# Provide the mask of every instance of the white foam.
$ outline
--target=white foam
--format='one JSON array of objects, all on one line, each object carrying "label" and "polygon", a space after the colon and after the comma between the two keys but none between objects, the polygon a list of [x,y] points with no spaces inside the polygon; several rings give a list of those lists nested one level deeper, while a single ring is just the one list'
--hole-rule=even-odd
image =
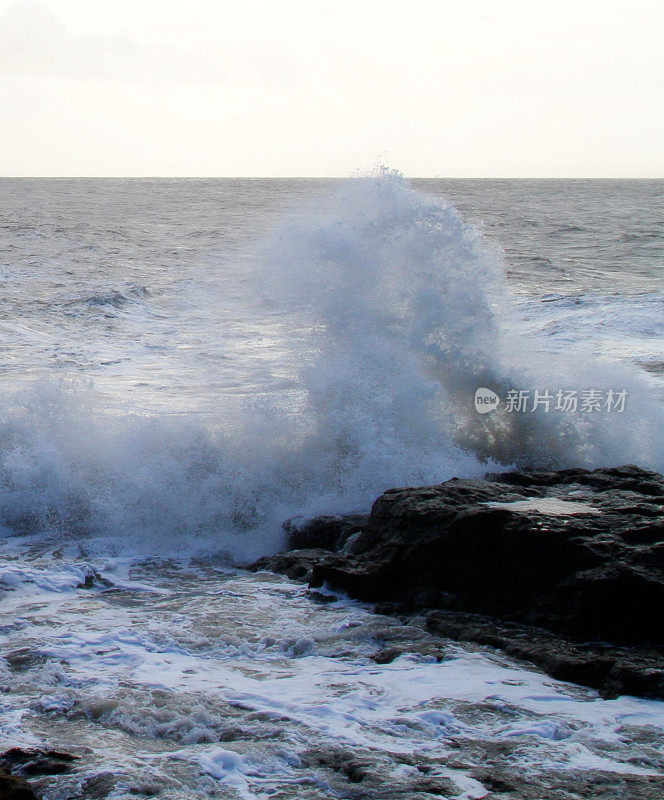
[{"label": "white foam", "polygon": [[[303,587],[273,576],[142,565],[112,564],[109,559],[91,565],[111,581],[116,573],[123,584],[121,593],[67,588],[57,575],[76,573],[76,564],[52,564],[53,579],[32,580],[36,572],[50,571],[40,557],[23,564],[28,580],[2,599],[12,624],[0,630],[3,653],[26,651],[37,659],[14,673],[7,665],[0,673],[4,690],[0,715],[13,741],[36,743],[35,732],[52,723],[49,745],[67,747],[56,738],[72,734],[95,750],[96,766],[145,773],[146,768],[168,771],[169,760],[188,765],[194,772],[226,785],[245,797],[258,797],[280,785],[324,781],[322,775],[300,763],[305,748],[335,746],[379,758],[386,775],[399,768],[399,757],[413,752],[435,760],[456,752],[449,741],[519,741],[518,763],[525,769],[597,769],[635,774],[652,774],[633,762],[624,726],[664,730],[664,702],[626,697],[603,701],[595,692],[561,683],[500,656],[446,643],[444,661],[407,652],[387,665],[372,662],[380,638],[409,641],[408,632],[396,620],[373,616],[355,602],[312,605]],[[440,774],[458,785],[457,797],[480,798],[484,788],[464,770],[446,770],[442,762]],[[228,726],[240,726],[242,737],[226,742]],[[17,566],[15,555],[3,567]],[[1,551],[9,553],[12,542],[6,542]]]},{"label": "white foam", "polygon": [[564,516],[578,514],[601,514],[600,509],[588,503],[564,500],[556,498],[533,498],[525,500],[506,502],[491,501],[481,504],[494,508],[498,508],[525,513],[537,513],[550,516]]},{"label": "white foam", "polygon": [[[260,316],[264,326],[250,345],[265,353],[261,368],[281,377],[280,391],[222,394],[215,414],[146,416],[128,397],[125,409],[110,408],[103,396],[86,386],[29,384],[3,396],[0,405],[0,522],[12,532],[48,531],[83,540],[89,549],[168,554],[216,550],[243,561],[276,549],[283,541],[280,525],[285,517],[366,509],[381,491],[393,486],[437,483],[455,475],[469,477],[516,463],[540,466],[603,465],[628,462],[663,467],[664,412],[649,385],[626,367],[600,362],[579,343],[564,352],[551,350],[549,337],[528,328],[514,306],[499,255],[487,249],[478,233],[447,203],[417,192],[398,174],[385,172],[374,177],[350,182],[315,206],[288,217],[251,260],[242,288],[273,313]],[[504,398],[509,388],[588,388],[589,374],[594,388],[627,389],[630,397],[624,414],[507,413],[503,404],[493,414],[477,415],[472,399],[478,386],[492,387]],[[229,283],[220,280],[215,290],[194,280],[186,297],[198,314],[214,314],[228,299]],[[196,300],[195,289],[212,294]],[[243,358],[242,342],[232,357]],[[168,340],[158,343],[168,357]]]}]

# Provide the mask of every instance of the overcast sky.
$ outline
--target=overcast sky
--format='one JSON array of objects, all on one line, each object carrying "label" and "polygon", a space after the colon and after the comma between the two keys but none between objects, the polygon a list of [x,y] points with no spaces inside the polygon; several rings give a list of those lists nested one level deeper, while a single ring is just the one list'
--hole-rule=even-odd
[{"label": "overcast sky", "polygon": [[409,175],[477,177],[664,176],[664,4],[661,0],[620,2],[587,0],[402,0],[57,0],[0,0],[0,175],[145,175],[232,176],[345,175],[383,163]]}]

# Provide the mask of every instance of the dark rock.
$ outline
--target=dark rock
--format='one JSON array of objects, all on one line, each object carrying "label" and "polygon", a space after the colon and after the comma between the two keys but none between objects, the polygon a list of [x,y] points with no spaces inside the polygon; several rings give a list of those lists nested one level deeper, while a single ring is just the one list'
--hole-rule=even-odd
[{"label": "dark rock", "polygon": [[0,769],[0,800],[38,800],[38,796],[33,791],[28,783],[22,778],[11,775],[4,770]]},{"label": "dark rock", "polygon": [[308,593],[308,597],[314,602],[323,605],[331,604],[338,600],[337,596],[333,594],[324,593],[316,590],[310,590]]},{"label": "dark rock", "polygon": [[[339,556],[320,549],[313,549],[309,550],[298,550],[275,554],[277,555],[261,558],[249,567],[254,571],[265,569],[282,574],[292,579],[307,582],[311,581],[314,567],[326,558],[337,559],[339,564],[343,564],[343,559]],[[320,586],[319,582],[316,586]]]},{"label": "dark rock", "polygon": [[288,535],[288,546],[290,550],[303,549],[322,549],[336,551],[341,550],[352,535],[366,529],[368,515],[352,514],[337,516],[323,516],[304,521],[299,518],[293,518],[285,522],[283,526]]},{"label": "dark rock", "polygon": [[83,581],[77,584],[77,588],[82,589],[104,588],[105,589],[111,588],[113,585],[111,582],[104,578],[97,572],[95,570],[91,570],[86,575]]},{"label": "dark rock", "polygon": [[376,614],[389,616],[398,614],[402,609],[401,605],[397,603],[385,602],[381,602],[374,605],[373,609],[373,613]]},{"label": "dark rock", "polygon": [[330,796],[337,796],[346,800],[425,800],[433,795],[448,797],[459,794],[452,781],[445,778],[427,778],[418,773],[414,775],[406,774],[386,780],[385,773],[393,771],[395,766],[410,761],[409,757],[404,754],[382,755],[371,751],[361,756],[351,750],[330,746],[306,750],[300,756],[303,765],[325,770]]},{"label": "dark rock", "polygon": [[[509,774],[503,777],[485,777],[485,786],[492,791],[486,798],[509,800],[580,800],[584,798],[595,800],[662,800],[664,788],[664,779],[659,776],[643,776],[627,774],[605,773],[593,770],[543,771],[538,774]],[[493,782],[506,788],[492,788]]]},{"label": "dark rock", "polygon": [[[428,608],[477,614],[550,631],[570,645],[555,657],[522,653],[553,674],[610,691],[628,691],[662,697],[661,669],[664,632],[664,477],[632,466],[593,470],[573,469],[556,472],[531,470],[490,475],[484,480],[451,480],[436,486],[389,490],[376,500],[368,517],[323,517],[293,529],[290,522],[291,544],[308,547],[260,560],[253,568],[275,570],[319,588],[325,582],[363,600],[381,604],[397,604],[399,611]],[[536,500],[575,502],[577,514],[564,505],[544,513],[503,504]],[[610,643],[614,648],[637,647],[642,653],[631,658],[583,642]],[[538,639],[543,650],[554,644]]]},{"label": "dark rock", "polygon": [[401,648],[395,647],[391,647],[380,650],[370,657],[376,664],[387,664],[392,662],[404,652]]},{"label": "dark rock", "polygon": [[516,787],[511,783],[503,779],[503,778],[484,773],[477,776],[483,785],[492,792],[501,793],[511,793],[516,791]]},{"label": "dark rock", "polygon": [[60,774],[70,771],[72,767],[72,762],[76,761],[79,757],[68,753],[54,750],[13,748],[0,755],[0,767],[13,775],[51,775]]},{"label": "dark rock", "polygon": [[661,651],[641,648],[623,648],[600,644],[576,643],[544,630],[518,624],[501,622],[488,617],[456,611],[432,611],[427,616],[427,627],[431,632],[460,641],[471,641],[501,649],[509,655],[534,663],[555,678],[596,688],[606,697],[628,694],[659,698],[664,697],[664,661]]},{"label": "dark rock", "polygon": [[30,669],[40,664],[46,663],[48,656],[42,653],[23,647],[9,652],[4,655],[5,660],[12,671],[22,671]]},{"label": "dark rock", "polygon": [[100,772],[84,779],[81,784],[80,797],[89,800],[106,800],[116,788],[119,778],[118,773],[108,772]]}]

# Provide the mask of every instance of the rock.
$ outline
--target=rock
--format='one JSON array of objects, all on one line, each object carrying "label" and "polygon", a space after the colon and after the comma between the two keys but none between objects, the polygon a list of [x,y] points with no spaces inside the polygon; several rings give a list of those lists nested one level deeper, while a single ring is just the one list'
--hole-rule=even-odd
[{"label": "rock", "polygon": [[56,750],[26,749],[16,747],[8,750],[0,755],[0,767],[13,775],[53,775],[71,771],[73,761],[78,760],[78,756]]},{"label": "rock", "polygon": [[327,605],[335,602],[338,600],[337,596],[333,594],[325,593],[313,589],[309,590],[308,595],[309,599],[315,603],[322,605]]},{"label": "rock", "polygon": [[4,770],[0,768],[0,800],[38,800],[37,796],[33,791],[28,783],[22,778],[11,775]]},{"label": "rock", "polygon": [[365,530],[369,515],[352,514],[343,516],[323,516],[304,521],[300,518],[293,518],[285,522],[283,526],[288,535],[288,546],[290,550],[316,548],[335,551],[341,550],[350,536]]},{"label": "rock", "polygon": [[404,650],[397,647],[391,647],[380,650],[370,657],[376,663],[381,665],[391,663],[398,657],[403,654]]},{"label": "rock", "polygon": [[77,585],[77,588],[84,589],[102,588],[107,589],[111,588],[113,585],[110,581],[104,578],[95,570],[91,570],[86,573],[84,580]]},{"label": "rock", "polygon": [[294,657],[300,657],[311,654],[315,649],[315,641],[309,637],[301,637],[290,643],[289,648]]},{"label": "rock", "polygon": [[429,630],[446,637],[461,641],[471,641],[501,649],[510,656],[534,663],[554,678],[595,688],[606,698],[626,694],[658,698],[664,697],[664,662],[661,651],[641,648],[620,648],[605,644],[576,643],[541,629],[510,623],[504,623],[488,617],[456,611],[432,611],[427,616],[426,624]]},{"label": "rock", "polygon": [[664,787],[664,779],[658,775],[641,776],[628,774],[618,774],[593,770],[569,769],[564,772],[544,769],[536,775],[507,770],[503,767],[499,767],[490,774],[485,770],[479,772],[474,776],[490,791],[485,800],[565,800],[579,800],[583,798],[592,798],[592,800],[660,800]]},{"label": "rock", "polygon": [[33,650],[28,647],[22,647],[2,654],[5,660],[10,669],[17,672],[28,670],[38,665],[48,662],[48,656],[42,653]]},{"label": "rock", "polygon": [[65,752],[35,748],[26,749],[15,747],[0,754],[0,800],[37,800],[38,796],[23,776],[49,776],[68,772],[72,769],[72,765],[79,757]]},{"label": "rock", "polygon": [[[307,582],[311,581],[314,568],[326,555],[337,556],[320,549],[298,550],[261,558],[249,567],[255,572],[263,569],[283,574],[292,579]],[[338,563],[342,563],[341,558]]]},{"label": "rock", "polygon": [[[572,469],[555,472],[531,470],[489,475],[483,480],[451,480],[436,486],[389,490],[376,500],[368,517],[325,517],[289,528],[291,545],[306,547],[260,560],[251,568],[275,570],[319,588],[324,582],[368,602],[397,605],[399,611],[429,608],[478,615],[556,634],[556,640],[539,637],[528,649],[520,636],[496,632],[490,645],[515,649],[554,675],[598,687],[608,693],[625,690],[650,696],[663,696],[662,680],[664,625],[664,477],[632,466],[594,470]],[[451,634],[468,636],[468,619],[459,615],[459,626],[437,622]],[[616,648],[640,648],[623,656]],[[610,654],[601,642],[613,646]]]},{"label": "rock", "polygon": [[[346,800],[410,800],[425,800],[433,795],[443,797],[457,796],[459,792],[455,784],[449,779],[422,776],[417,769],[403,769],[403,763],[410,761],[409,755],[401,754],[392,754],[387,757],[374,751],[367,751],[365,755],[358,756],[354,751],[332,746],[315,748],[304,751],[300,756],[302,763],[307,766],[325,770],[327,774],[328,795],[342,797]],[[385,780],[386,773],[390,774],[391,780]]]}]

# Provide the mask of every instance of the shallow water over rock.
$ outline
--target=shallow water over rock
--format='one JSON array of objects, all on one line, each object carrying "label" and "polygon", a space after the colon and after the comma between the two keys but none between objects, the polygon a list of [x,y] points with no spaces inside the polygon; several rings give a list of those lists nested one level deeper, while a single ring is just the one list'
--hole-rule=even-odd
[{"label": "shallow water over rock", "polygon": [[38,547],[26,539],[5,541],[0,566],[3,611],[0,722],[2,753],[14,746],[70,753],[79,757],[58,774],[31,774],[28,779],[46,798],[156,796],[163,798],[365,798],[485,798],[509,785],[512,798],[540,797],[545,786],[553,787],[552,797],[573,797],[576,790],[600,779],[610,797],[660,797],[663,790],[664,703],[627,697],[604,701],[591,691],[554,680],[487,647],[457,644],[428,632],[420,618],[404,621],[379,615],[324,588],[316,593],[277,575],[167,562],[91,561]]}]

